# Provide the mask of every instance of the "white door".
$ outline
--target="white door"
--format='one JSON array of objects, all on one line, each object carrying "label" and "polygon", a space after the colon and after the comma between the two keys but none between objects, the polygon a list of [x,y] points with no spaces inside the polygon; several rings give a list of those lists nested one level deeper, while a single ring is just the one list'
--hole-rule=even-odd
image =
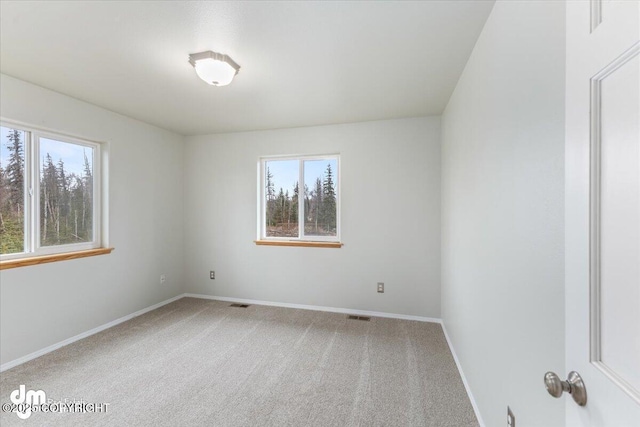
[{"label": "white door", "polygon": [[[587,404],[579,407],[566,393],[567,426],[626,427],[640,427],[640,41],[640,2],[635,0],[569,0],[567,4],[566,123],[566,212],[565,216],[566,242],[566,371],[577,371],[583,378],[587,393]],[[566,378],[567,372],[557,374]]]}]

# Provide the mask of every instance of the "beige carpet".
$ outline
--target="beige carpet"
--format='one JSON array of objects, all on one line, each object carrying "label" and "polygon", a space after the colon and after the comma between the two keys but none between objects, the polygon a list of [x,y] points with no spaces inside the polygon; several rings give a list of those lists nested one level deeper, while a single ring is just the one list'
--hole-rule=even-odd
[{"label": "beige carpet", "polygon": [[225,302],[185,298],[0,374],[0,402],[10,403],[10,393],[22,383],[29,389],[42,389],[49,399],[109,404],[106,413],[33,413],[25,422],[12,413],[1,412],[0,423],[3,427],[15,425],[82,426],[421,426],[478,426],[478,424],[439,324],[379,318],[370,321],[348,320],[347,315],[253,305],[248,308],[232,308]]}]

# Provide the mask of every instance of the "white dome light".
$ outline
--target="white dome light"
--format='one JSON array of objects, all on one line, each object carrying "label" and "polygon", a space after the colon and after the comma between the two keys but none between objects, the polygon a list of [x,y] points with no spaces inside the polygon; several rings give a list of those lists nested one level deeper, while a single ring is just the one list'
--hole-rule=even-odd
[{"label": "white dome light", "polygon": [[218,86],[225,86],[231,83],[234,77],[238,72],[241,67],[226,55],[210,51],[193,54],[189,55],[189,61],[194,67],[197,74],[202,80],[211,85]]}]

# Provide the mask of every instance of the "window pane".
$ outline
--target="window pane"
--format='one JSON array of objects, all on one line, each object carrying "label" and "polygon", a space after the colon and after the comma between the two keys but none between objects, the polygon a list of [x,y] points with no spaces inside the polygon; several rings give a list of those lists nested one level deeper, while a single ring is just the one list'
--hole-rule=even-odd
[{"label": "window pane", "polygon": [[24,209],[25,191],[24,171],[25,163],[25,143],[27,132],[16,129],[0,126],[0,250],[0,254],[7,254],[24,252],[25,231],[24,226],[25,213]]},{"label": "window pane", "polygon": [[44,138],[39,139],[40,165],[40,238],[41,246],[51,246],[74,243],[91,242],[93,238],[93,148]]},{"label": "window pane", "polygon": [[308,236],[337,236],[337,159],[324,159],[322,160],[312,160],[304,161],[304,197],[305,219],[304,234]]},{"label": "window pane", "polygon": [[275,160],[265,162],[265,175],[264,179],[265,187],[265,231],[266,237],[298,237],[299,233],[298,224],[298,196],[299,160]]}]

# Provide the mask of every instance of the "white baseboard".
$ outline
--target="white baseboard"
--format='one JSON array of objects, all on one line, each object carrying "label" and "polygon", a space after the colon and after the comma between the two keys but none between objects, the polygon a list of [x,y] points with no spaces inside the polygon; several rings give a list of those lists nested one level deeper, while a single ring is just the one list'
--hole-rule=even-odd
[{"label": "white baseboard", "polygon": [[468,396],[472,405],[474,411],[480,426],[481,427],[485,427],[483,420],[480,413],[479,408],[472,394],[471,390],[467,381],[456,353],[448,334],[445,326],[443,321],[441,322],[443,331],[449,347],[459,372]]},{"label": "white baseboard", "polygon": [[188,297],[214,300],[237,303],[270,306],[308,310],[317,311],[338,313],[351,314],[363,316],[379,317],[437,323],[441,323],[441,319],[418,316],[361,310],[342,308],[286,303],[248,299],[197,294],[186,293],[182,296]]},{"label": "white baseboard", "polygon": [[0,372],[3,372],[14,367],[22,364],[53,351],[77,341],[95,334],[124,322],[153,310],[177,300],[183,298],[185,294],[182,294],[177,296],[120,318],[77,335],[54,344],[47,347],[24,356],[0,365]]}]

